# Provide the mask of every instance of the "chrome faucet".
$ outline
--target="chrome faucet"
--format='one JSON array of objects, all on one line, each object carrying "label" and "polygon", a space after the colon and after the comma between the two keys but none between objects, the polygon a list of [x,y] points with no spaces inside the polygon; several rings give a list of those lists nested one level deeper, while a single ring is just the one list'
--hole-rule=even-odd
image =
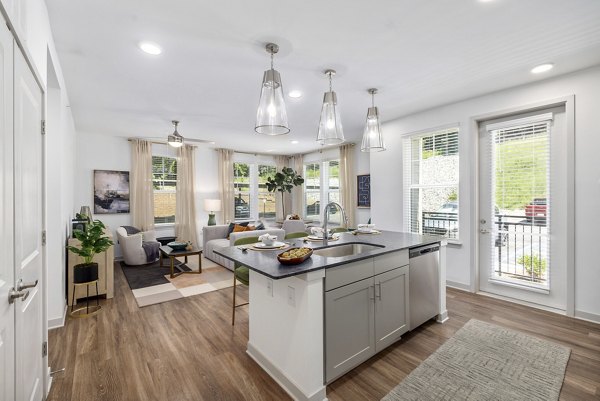
[{"label": "chrome faucet", "polygon": [[324,213],[323,236],[323,246],[327,246],[328,244],[328,237],[329,235],[327,226],[328,226],[329,213],[330,207],[335,206],[341,211],[343,219],[345,223],[346,227],[348,227],[348,219],[345,211],[340,204],[339,204],[335,202],[329,202],[325,207]]}]

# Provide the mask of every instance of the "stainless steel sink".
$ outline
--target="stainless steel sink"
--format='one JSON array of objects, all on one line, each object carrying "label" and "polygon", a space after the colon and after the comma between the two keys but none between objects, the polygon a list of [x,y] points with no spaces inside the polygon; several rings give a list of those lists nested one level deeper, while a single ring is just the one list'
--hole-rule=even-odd
[{"label": "stainless steel sink", "polygon": [[360,243],[351,243],[349,244],[339,245],[335,245],[324,248],[317,249],[313,251],[313,254],[325,257],[339,257],[350,256],[360,254],[385,247],[382,245],[376,245]]}]

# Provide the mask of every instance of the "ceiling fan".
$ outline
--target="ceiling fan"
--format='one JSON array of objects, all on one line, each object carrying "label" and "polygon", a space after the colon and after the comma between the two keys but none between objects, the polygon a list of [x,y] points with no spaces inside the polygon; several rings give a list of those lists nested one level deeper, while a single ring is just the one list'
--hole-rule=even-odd
[{"label": "ceiling fan", "polygon": [[[180,134],[179,134],[177,129],[179,122],[178,120],[171,120],[174,127],[174,132],[167,137],[167,144],[171,146],[176,148],[181,147],[184,143],[198,143],[211,144],[215,144],[215,142],[211,140],[207,140],[190,138],[185,138]],[[164,138],[148,138],[149,140],[164,141]]]}]

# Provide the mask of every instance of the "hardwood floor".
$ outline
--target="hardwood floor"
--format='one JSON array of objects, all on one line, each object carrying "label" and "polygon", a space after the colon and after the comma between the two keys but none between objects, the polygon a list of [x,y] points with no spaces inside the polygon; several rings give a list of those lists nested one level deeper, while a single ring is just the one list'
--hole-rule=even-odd
[{"label": "hardwood floor", "polygon": [[[103,309],[98,315],[85,319],[69,319],[65,327],[50,331],[49,340],[51,370],[66,368],[66,372],[55,375],[48,401],[108,401],[289,400],[289,396],[245,353],[248,331],[247,308],[237,308],[235,328],[230,325],[232,288],[142,308],[138,308],[120,268],[115,266],[115,299],[102,301]],[[448,289],[449,321],[444,324],[431,322],[404,336],[402,340],[328,386],[328,398],[333,401],[378,400],[386,394],[470,319],[474,318],[517,330],[568,346],[572,349],[560,400],[600,400],[600,325],[589,323],[479,295]],[[243,286],[238,288],[241,298],[247,298],[247,291]]]}]

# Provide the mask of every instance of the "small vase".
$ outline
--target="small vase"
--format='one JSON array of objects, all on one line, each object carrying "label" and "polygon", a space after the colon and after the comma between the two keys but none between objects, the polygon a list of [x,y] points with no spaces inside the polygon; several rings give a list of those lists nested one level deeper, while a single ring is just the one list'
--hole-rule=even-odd
[{"label": "small vase", "polygon": [[90,282],[98,280],[98,264],[93,262],[88,264],[79,264],[74,266],[74,270],[73,283],[77,284]]}]

